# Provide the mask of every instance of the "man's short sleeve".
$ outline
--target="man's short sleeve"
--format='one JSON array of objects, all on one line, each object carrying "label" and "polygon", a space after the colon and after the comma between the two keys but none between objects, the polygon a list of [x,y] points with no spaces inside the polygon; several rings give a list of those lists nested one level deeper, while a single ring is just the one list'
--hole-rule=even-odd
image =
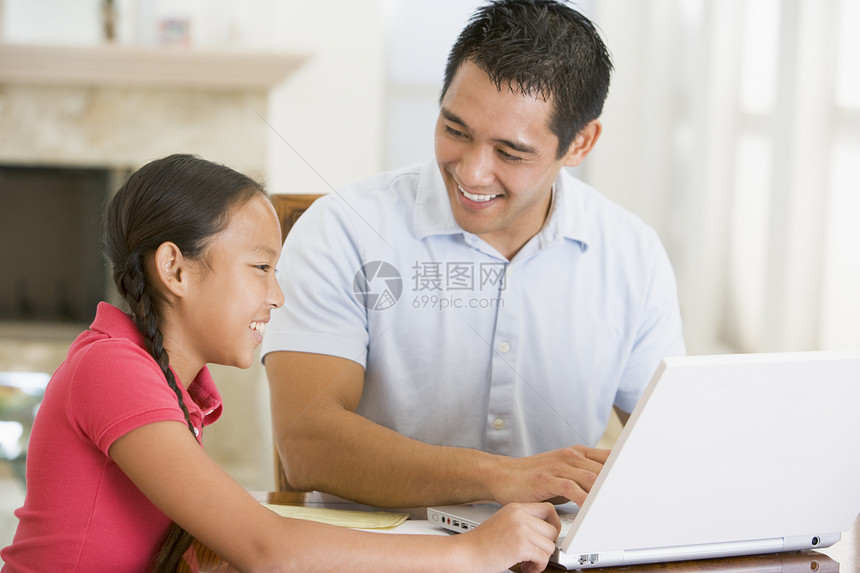
[{"label": "man's short sleeve", "polygon": [[652,230],[652,261],[647,293],[641,313],[640,323],[633,346],[623,372],[615,402],[615,406],[626,412],[632,412],[645,387],[651,379],[662,358],[669,356],[676,356],[685,354],[681,320],[675,278],[667,253]]},{"label": "man's short sleeve", "polygon": [[365,367],[368,340],[367,311],[354,293],[355,277],[363,265],[356,239],[355,219],[360,217],[339,195],[333,194],[317,199],[299,219],[285,240],[278,266],[279,280],[285,299],[283,306],[273,311],[271,322],[267,327],[261,352],[264,360],[266,354],[276,351],[293,351],[330,355],[350,359]]}]

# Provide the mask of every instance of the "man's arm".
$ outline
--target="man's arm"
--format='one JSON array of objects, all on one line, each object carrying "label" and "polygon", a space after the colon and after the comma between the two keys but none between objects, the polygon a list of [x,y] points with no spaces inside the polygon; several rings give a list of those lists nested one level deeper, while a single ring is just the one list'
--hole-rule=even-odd
[{"label": "man's arm", "polygon": [[317,354],[280,351],[267,354],[265,364],[270,386],[272,411],[276,442],[290,484],[297,489],[326,491],[361,502],[379,506],[404,507],[493,500],[503,503],[515,501],[540,501],[562,497],[582,504],[608,455],[608,451],[576,446],[523,458],[507,458],[470,449],[430,445],[407,437],[373,422],[355,413],[363,390],[364,370],[359,364],[346,359]]}]

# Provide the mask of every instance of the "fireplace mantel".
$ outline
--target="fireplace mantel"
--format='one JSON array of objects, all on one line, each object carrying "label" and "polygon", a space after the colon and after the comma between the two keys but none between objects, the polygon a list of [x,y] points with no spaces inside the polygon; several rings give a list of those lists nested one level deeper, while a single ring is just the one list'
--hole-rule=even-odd
[{"label": "fireplace mantel", "polygon": [[193,153],[263,179],[271,128],[266,122],[269,93],[308,58],[303,54],[110,45],[86,46],[34,45],[0,43],[0,125],[4,134],[0,141],[0,164],[87,166],[134,169],[151,159],[178,152]]},{"label": "fireplace mantel", "polygon": [[305,60],[305,56],[299,54],[174,48],[156,48],[106,45],[100,46],[79,46],[0,44],[0,85],[120,86],[129,87],[200,89],[215,91],[237,91],[270,89],[282,81]]}]

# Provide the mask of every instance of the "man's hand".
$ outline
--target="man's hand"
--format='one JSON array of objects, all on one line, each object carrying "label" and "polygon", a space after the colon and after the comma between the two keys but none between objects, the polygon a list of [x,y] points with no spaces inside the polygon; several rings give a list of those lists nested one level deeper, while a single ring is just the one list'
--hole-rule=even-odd
[{"label": "man's hand", "polygon": [[494,500],[500,503],[552,501],[554,503],[562,503],[569,500],[581,505],[589,492],[608,457],[610,451],[577,445],[522,458],[496,458],[497,470],[491,473],[489,488]]}]

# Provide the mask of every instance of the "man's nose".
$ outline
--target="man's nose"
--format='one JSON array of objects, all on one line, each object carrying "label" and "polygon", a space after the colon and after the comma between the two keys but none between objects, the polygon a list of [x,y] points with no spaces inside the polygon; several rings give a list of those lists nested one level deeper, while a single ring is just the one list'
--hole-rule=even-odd
[{"label": "man's nose", "polygon": [[465,186],[470,187],[477,188],[489,185],[493,179],[493,161],[492,150],[484,146],[475,145],[466,150],[459,163],[457,169],[457,174],[459,179]]}]

